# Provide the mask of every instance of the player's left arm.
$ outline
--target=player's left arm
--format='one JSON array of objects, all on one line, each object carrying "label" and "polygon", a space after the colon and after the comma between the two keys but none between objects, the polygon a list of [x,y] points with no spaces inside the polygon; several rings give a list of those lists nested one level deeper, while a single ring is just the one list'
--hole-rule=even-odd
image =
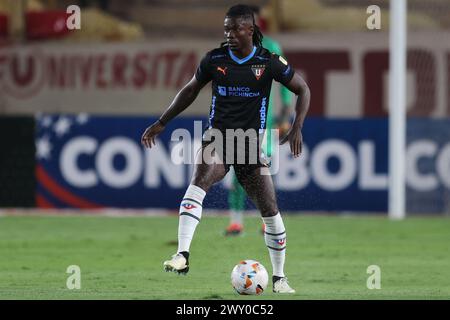
[{"label": "player's left arm", "polygon": [[285,137],[280,142],[281,145],[289,141],[291,152],[294,157],[297,157],[301,154],[303,141],[301,132],[306,115],[309,108],[310,100],[310,91],[308,86],[299,74],[296,73],[294,69],[283,57],[276,54],[272,54],[271,65],[272,75],[274,79],[284,85],[293,93],[297,96],[297,99],[295,107],[295,117]]},{"label": "player's left arm", "polygon": [[[280,130],[280,135],[284,135],[288,131],[290,127],[290,109],[292,102],[292,94],[288,88],[283,85],[279,85],[279,92],[280,96],[281,104],[280,112],[277,118],[276,123],[277,128]],[[280,56],[283,56],[283,51],[279,43],[274,40],[267,38],[263,39],[270,39],[268,42],[269,46],[267,48],[272,52]]]},{"label": "player's left arm", "polygon": [[286,128],[285,132],[289,127],[290,121],[289,115],[290,117],[290,110],[292,103],[292,94],[290,90],[285,86],[280,84],[279,89],[280,90],[281,108],[280,113],[278,119],[278,127],[282,129]]},{"label": "player's left arm", "polygon": [[310,90],[308,86],[302,77],[295,72],[292,78],[285,86],[298,97],[295,106],[295,117],[287,134],[280,142],[281,145],[289,141],[290,145],[291,152],[294,157],[300,156],[302,149],[303,142],[301,130],[302,130],[304,121],[309,108],[310,102]]}]

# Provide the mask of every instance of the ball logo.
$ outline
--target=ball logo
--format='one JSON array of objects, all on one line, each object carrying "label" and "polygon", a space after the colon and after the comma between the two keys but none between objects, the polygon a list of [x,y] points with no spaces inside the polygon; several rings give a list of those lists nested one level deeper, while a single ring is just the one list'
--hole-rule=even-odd
[{"label": "ball logo", "polygon": [[252,284],[253,284],[251,280],[250,281],[250,276],[247,276],[245,280],[244,290],[245,289],[249,288]]}]

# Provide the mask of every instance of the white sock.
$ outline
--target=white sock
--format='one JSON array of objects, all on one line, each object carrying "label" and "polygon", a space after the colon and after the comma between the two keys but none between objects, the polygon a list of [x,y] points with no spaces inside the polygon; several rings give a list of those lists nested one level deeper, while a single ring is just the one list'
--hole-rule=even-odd
[{"label": "white sock", "polygon": [[188,253],[191,243],[196,227],[200,221],[202,213],[202,205],[206,192],[199,187],[191,184],[188,188],[182,201],[181,202],[179,213],[178,241],[178,252],[187,251]]},{"label": "white sock", "polygon": [[265,232],[264,236],[266,245],[268,247],[273,269],[273,276],[284,277],[284,269],[286,242],[286,234],[285,229],[282,218],[279,212],[275,216],[269,217],[262,217],[265,224]]},{"label": "white sock", "polygon": [[242,211],[238,210],[236,210],[232,209],[230,212],[230,218],[231,224],[235,224],[234,223],[242,225],[243,217],[242,219],[243,214]]}]

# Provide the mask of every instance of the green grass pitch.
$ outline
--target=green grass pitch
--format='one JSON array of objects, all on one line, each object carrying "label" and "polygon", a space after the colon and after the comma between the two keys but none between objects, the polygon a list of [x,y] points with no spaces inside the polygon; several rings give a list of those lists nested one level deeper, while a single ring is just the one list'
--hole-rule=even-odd
[{"label": "green grass pitch", "polygon": [[[262,296],[238,296],[230,285],[230,271],[241,259],[256,259],[266,266],[270,275],[271,265],[260,229],[261,219],[254,217],[245,217],[245,234],[239,237],[225,238],[223,232],[228,221],[227,217],[208,217],[207,211],[198,227],[191,249],[190,272],[186,277],[163,271],[162,262],[175,253],[178,221],[177,216],[159,217],[43,216],[0,216],[0,299],[250,299],[450,299],[450,219],[433,217],[429,218],[410,217],[403,221],[390,221],[384,217],[368,216],[284,216],[288,238],[285,270],[291,284],[298,292],[293,295],[276,295],[271,292],[271,282]],[[68,265],[78,265],[81,269],[81,290],[66,289]],[[368,265],[378,265],[381,269],[381,289],[366,289]]]}]

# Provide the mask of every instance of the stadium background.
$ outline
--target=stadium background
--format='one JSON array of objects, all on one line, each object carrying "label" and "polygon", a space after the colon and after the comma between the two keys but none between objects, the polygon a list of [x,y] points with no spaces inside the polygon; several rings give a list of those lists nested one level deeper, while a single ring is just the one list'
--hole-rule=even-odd
[{"label": "stadium background", "polygon": [[[176,218],[180,199],[189,183],[191,166],[172,164],[170,135],[175,128],[184,127],[194,133],[193,120],[206,121],[211,93],[205,88],[193,105],[169,125],[154,149],[145,152],[138,142],[144,128],[163,112],[176,93],[193,74],[203,54],[221,42],[223,15],[233,2],[220,0],[207,1],[197,0],[62,1],[42,0],[16,1],[0,0],[0,205],[4,228],[17,236],[28,232],[22,221],[10,216],[57,215],[73,214],[92,215],[103,214],[149,216],[169,213],[161,222],[175,240]],[[313,228],[316,217],[328,214],[319,224],[342,224],[337,218],[343,213],[352,213],[352,218],[368,228],[378,223],[364,215],[369,212],[385,217],[388,205],[388,99],[389,0],[254,0],[245,3],[260,5],[270,35],[280,43],[287,59],[305,78],[312,91],[311,107],[304,129],[305,150],[301,159],[291,160],[287,146],[280,147],[280,172],[274,177],[281,210],[294,217],[307,216],[299,223]],[[415,213],[421,215],[404,237],[433,233],[440,244],[428,243],[438,256],[450,249],[441,242],[448,239],[448,219],[450,212],[450,0],[421,1],[408,0],[407,104],[408,108],[407,143],[407,201],[408,221],[398,229],[405,228]],[[231,182],[228,176],[207,195],[205,207],[209,213],[225,214],[227,189]],[[65,24],[67,17],[66,9],[71,3],[81,6],[81,30],[68,30]],[[382,30],[367,30],[367,6],[375,4],[381,6]],[[443,258],[436,264],[436,269],[449,268],[449,260]],[[438,294],[449,296],[448,282]],[[279,106],[277,92],[273,91],[276,110]],[[255,214],[252,204],[248,202],[249,216]],[[338,232],[361,230],[351,226]],[[393,227],[377,226],[378,233]],[[5,244],[5,254],[11,254],[11,247]],[[59,242],[63,233],[52,238]],[[46,226],[51,234],[55,226]],[[359,232],[354,241],[361,241]]]}]

